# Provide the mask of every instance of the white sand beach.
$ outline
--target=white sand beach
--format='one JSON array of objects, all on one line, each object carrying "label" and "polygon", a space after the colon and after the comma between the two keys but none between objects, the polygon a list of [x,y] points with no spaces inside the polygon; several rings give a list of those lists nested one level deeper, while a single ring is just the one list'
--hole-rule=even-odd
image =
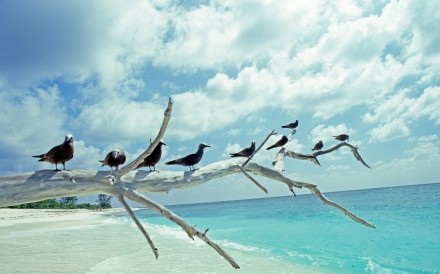
[{"label": "white sand beach", "polygon": [[98,216],[104,216],[112,213],[124,211],[123,208],[106,209],[101,211],[97,211],[84,209],[18,209],[0,208],[0,228],[22,224],[32,224],[32,226],[38,223],[48,223],[55,222],[59,224],[73,222],[77,223],[81,222],[85,224],[91,224],[99,222]]},{"label": "white sand beach", "polygon": [[[124,209],[118,208],[103,211],[79,210],[15,209],[0,209],[0,273],[230,273],[235,270],[210,247],[198,239],[194,240],[189,239],[184,231],[179,227],[166,228],[155,225],[144,224],[159,251],[159,260],[155,259],[147,242],[132,221],[123,214]],[[255,257],[255,251],[223,241],[219,242],[241,266],[240,273],[253,273],[257,272],[266,273],[306,273],[295,265],[285,265],[275,258]]]}]

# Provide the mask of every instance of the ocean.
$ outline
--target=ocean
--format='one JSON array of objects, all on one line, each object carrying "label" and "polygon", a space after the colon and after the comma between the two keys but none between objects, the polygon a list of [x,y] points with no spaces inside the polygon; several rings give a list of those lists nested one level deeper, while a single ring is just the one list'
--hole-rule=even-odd
[{"label": "ocean", "polygon": [[144,224],[159,251],[159,260],[155,259],[146,241],[126,214],[116,214],[93,226],[74,226],[70,229],[35,229],[12,232],[0,240],[0,273],[302,273],[440,273],[440,184],[419,185],[327,193],[325,195],[376,226],[376,230],[359,224],[330,206],[324,205],[312,195],[304,195],[209,203],[167,206],[172,210],[202,231],[209,227],[208,236],[220,245],[234,258],[242,269],[236,270],[210,247],[200,240],[192,241],[180,227],[147,209],[138,210],[136,214]]}]

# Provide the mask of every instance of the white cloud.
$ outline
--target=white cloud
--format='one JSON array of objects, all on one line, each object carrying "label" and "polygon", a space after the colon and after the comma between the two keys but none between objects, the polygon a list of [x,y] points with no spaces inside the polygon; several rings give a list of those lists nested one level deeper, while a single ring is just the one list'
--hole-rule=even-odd
[{"label": "white cloud", "polygon": [[394,95],[390,96],[383,102],[375,106],[373,114],[368,112],[363,116],[363,120],[368,123],[380,124],[378,126],[373,128],[370,133],[371,135],[370,141],[373,142],[377,141],[382,142],[398,137],[407,136],[410,132],[409,124],[422,117],[425,117],[434,121],[437,125],[440,124],[440,87],[427,87],[418,97],[414,97],[408,90],[404,90]]},{"label": "white cloud", "polygon": [[0,74],[7,78],[11,85],[20,86],[60,77],[68,81],[79,82],[88,81],[94,76],[103,88],[110,90],[127,77],[146,60],[154,55],[161,42],[162,37],[166,30],[166,15],[159,12],[155,3],[143,1],[133,1],[128,4],[117,1],[109,1],[105,2],[95,1],[89,2],[65,1],[61,3],[55,3],[45,0],[18,6],[16,2],[3,5],[0,14],[1,25],[6,27],[0,29],[0,37],[2,41],[0,48]]},{"label": "white cloud", "polygon": [[18,93],[11,93],[7,91],[7,87],[0,87],[0,101],[2,105],[2,110],[0,114],[0,125],[4,133],[0,138],[0,146],[3,152],[11,157],[19,157],[35,155],[45,152],[55,145],[62,143],[64,137],[68,132],[63,128],[66,117],[65,112],[64,103],[60,96],[58,88],[55,86],[45,90],[39,89]]},{"label": "white cloud", "polygon": [[369,142],[383,142],[400,137],[407,136],[409,135],[409,129],[406,125],[404,121],[400,119],[396,119],[390,121],[385,124],[381,124],[377,127],[373,128],[370,133],[371,137]]},{"label": "white cloud", "polygon": [[163,115],[166,104],[160,105],[146,101],[141,102],[131,101],[124,98],[109,98],[92,105],[85,106],[80,114],[74,123],[79,132],[87,139],[96,143],[102,144],[118,142],[123,144],[127,144],[133,142],[146,141],[150,138],[155,138],[163,119]]}]

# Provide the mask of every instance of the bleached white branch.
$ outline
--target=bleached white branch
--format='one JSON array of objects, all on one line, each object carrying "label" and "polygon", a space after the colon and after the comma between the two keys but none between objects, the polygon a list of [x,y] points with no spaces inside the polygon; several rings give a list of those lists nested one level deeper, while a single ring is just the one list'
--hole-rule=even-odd
[{"label": "bleached white branch", "polygon": [[[201,168],[195,171],[162,171],[159,173],[140,170],[136,170],[129,173],[122,177],[119,184],[112,185],[108,184],[106,177],[110,172],[84,171],[86,170],[56,172],[48,170],[12,176],[4,176],[0,177],[0,207],[64,196],[84,195],[97,193],[118,194],[125,196],[119,187],[123,186],[131,189],[135,189],[139,192],[168,192],[175,189],[181,189],[193,187],[203,184],[209,181],[241,172],[239,159],[230,159],[228,160],[216,162]],[[293,180],[284,176],[278,171],[260,165],[254,162],[249,162],[244,169],[247,173],[251,173],[286,184],[291,191],[294,188],[307,188],[316,196],[324,202],[324,200],[316,193],[317,185],[306,183]],[[343,210],[344,214],[350,215],[348,210]],[[75,178],[76,184],[72,183],[71,178]],[[325,202],[331,206],[336,207],[335,204]]]},{"label": "bleached white branch", "polygon": [[129,206],[125,200],[124,196],[118,195],[116,195],[116,196],[118,200],[123,206],[124,208],[128,213],[131,217],[133,221],[134,221],[136,225],[147,240],[156,258],[157,259],[159,255],[158,253],[158,249],[155,246],[151,238],[141,223],[137,218],[134,213]]},{"label": "bleached white branch", "polygon": [[275,156],[275,160],[272,163],[275,169],[279,171],[284,171],[283,169],[284,165],[283,161],[285,156],[290,157],[295,159],[304,160],[308,160],[318,165],[321,165],[317,157],[324,154],[330,153],[339,149],[340,148],[345,146],[350,148],[356,160],[357,160],[370,169],[370,166],[363,160],[358,151],[358,147],[356,147],[348,143],[342,142],[326,150],[318,151],[312,154],[302,154],[298,153],[282,148],[279,153]]},{"label": "bleached white branch", "polygon": [[133,201],[137,202],[155,211],[164,217],[182,227],[189,237],[194,240],[194,236],[195,236],[202,240],[214,249],[217,253],[223,257],[236,269],[240,268],[233,258],[226,253],[221,247],[207,237],[206,232],[207,234],[208,228],[203,233],[198,230],[193,226],[189,224],[183,219],[169,210],[158,203],[155,202],[138,192],[130,188],[122,187],[122,194],[126,197]]}]

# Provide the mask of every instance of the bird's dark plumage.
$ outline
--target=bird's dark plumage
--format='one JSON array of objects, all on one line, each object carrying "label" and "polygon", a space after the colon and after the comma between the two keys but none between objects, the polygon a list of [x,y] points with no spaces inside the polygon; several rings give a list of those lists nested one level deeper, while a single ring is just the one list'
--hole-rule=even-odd
[{"label": "bird's dark plumage", "polygon": [[341,134],[337,136],[333,136],[335,139],[340,141],[344,142],[348,140],[349,140],[349,135],[345,134]]},{"label": "bird's dark plumage", "polygon": [[251,144],[251,146],[240,151],[236,153],[230,153],[231,157],[249,157],[254,153],[255,149],[255,143],[254,140]]},{"label": "bird's dark plumage", "polygon": [[126,156],[124,151],[118,149],[114,149],[106,155],[105,159],[98,161],[102,163],[102,166],[109,165],[113,172],[113,167],[115,167],[115,170],[118,170],[119,166],[125,163],[126,159]]},{"label": "bird's dark plumage", "polygon": [[165,164],[170,165],[176,165],[189,166],[191,172],[191,170],[195,170],[194,167],[195,164],[199,163],[203,156],[203,152],[205,147],[210,147],[210,146],[203,143],[201,143],[198,148],[197,152],[193,154],[190,154],[184,157],[174,160],[166,162]]},{"label": "bird's dark plumage", "polygon": [[294,120],[296,121],[289,124],[282,126],[282,128],[295,129],[298,125],[298,120]]},{"label": "bird's dark plumage", "polygon": [[323,147],[323,142],[320,140],[319,142],[315,144],[314,149],[313,147],[312,151],[317,150],[321,150]]},{"label": "bird's dark plumage", "polygon": [[43,162],[44,161],[57,165],[55,171],[60,171],[57,167],[58,162],[63,164],[63,168],[65,171],[65,162],[66,162],[73,158],[74,150],[73,136],[71,134],[67,134],[63,143],[50,149],[47,153],[33,156],[31,157],[40,158],[39,161]]},{"label": "bird's dark plumage", "polygon": [[288,142],[288,138],[284,135],[283,134],[282,138],[272,145],[267,148],[266,150],[269,150],[273,148],[285,146],[284,145]]},{"label": "bird's dark plumage", "polygon": [[146,167],[148,166],[151,172],[151,167],[153,167],[153,171],[156,171],[155,166],[159,161],[161,159],[162,153],[162,145],[167,145],[161,140],[151,153],[150,155],[145,158],[144,159],[136,168],[137,169],[142,167]]}]

